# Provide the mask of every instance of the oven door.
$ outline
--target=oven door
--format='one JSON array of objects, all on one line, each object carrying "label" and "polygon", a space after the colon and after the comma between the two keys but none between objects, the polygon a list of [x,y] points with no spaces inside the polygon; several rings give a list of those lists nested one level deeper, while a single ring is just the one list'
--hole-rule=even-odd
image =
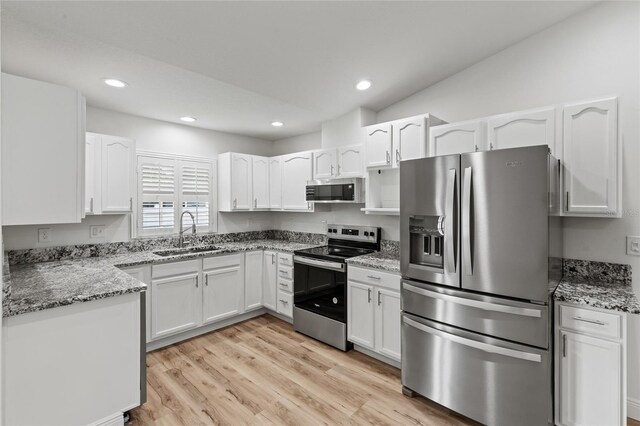
[{"label": "oven door", "polygon": [[300,256],[294,256],[294,306],[341,322],[346,323],[346,265],[341,262],[336,262]]}]

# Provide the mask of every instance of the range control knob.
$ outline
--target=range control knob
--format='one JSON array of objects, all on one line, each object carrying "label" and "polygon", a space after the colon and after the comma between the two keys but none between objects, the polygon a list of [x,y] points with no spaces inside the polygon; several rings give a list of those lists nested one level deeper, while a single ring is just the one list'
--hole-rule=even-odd
[{"label": "range control knob", "polygon": [[337,233],[337,229],[334,228],[332,231],[334,232],[332,233]]},{"label": "range control knob", "polygon": [[365,231],[364,234],[365,237],[368,237],[369,236],[369,232]]},{"label": "range control knob", "polygon": [[370,232],[369,235],[371,237],[375,237],[375,232]]}]

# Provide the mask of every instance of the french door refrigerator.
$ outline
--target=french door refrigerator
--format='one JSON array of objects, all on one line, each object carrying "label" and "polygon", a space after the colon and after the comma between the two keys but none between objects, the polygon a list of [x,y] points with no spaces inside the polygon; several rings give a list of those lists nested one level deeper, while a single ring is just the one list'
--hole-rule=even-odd
[{"label": "french door refrigerator", "polygon": [[561,231],[558,210],[558,162],[550,154],[547,145],[426,158],[401,162],[400,185],[402,301],[402,379],[404,393],[418,393],[482,423],[500,425],[536,425],[552,423],[552,310],[550,291],[561,277]]}]

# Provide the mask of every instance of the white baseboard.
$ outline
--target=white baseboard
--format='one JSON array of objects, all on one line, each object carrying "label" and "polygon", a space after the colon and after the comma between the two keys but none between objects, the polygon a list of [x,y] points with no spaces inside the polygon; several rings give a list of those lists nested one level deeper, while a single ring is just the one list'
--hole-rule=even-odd
[{"label": "white baseboard", "polygon": [[633,398],[627,398],[627,416],[631,418],[636,420],[640,420],[640,400]]},{"label": "white baseboard", "polygon": [[393,366],[397,368],[401,368],[401,363],[385,356],[377,353],[366,348],[360,346],[354,343],[354,350],[355,350],[373,358]]}]

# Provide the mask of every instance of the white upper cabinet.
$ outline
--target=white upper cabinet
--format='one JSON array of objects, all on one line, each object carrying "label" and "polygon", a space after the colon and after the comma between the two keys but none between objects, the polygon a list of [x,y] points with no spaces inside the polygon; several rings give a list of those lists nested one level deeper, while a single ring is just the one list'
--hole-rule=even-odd
[{"label": "white upper cabinet", "polygon": [[2,225],[19,225],[65,223],[79,223],[84,216],[85,176],[84,172],[85,158],[85,101],[78,90],[2,73],[2,112]]},{"label": "white upper cabinet", "polygon": [[269,205],[270,209],[278,210],[282,209],[282,157],[271,157],[269,160]]},{"label": "white upper cabinet", "polygon": [[488,149],[500,149],[521,147],[525,146],[548,145],[554,155],[556,148],[555,137],[556,133],[555,126],[555,107],[517,112],[494,116],[487,118],[487,129]]},{"label": "white upper cabinet", "polygon": [[421,116],[397,122],[393,124],[393,146],[392,161],[393,167],[399,167],[399,161],[427,157],[427,117]]},{"label": "white upper cabinet", "polygon": [[363,145],[353,145],[337,148],[337,177],[342,178],[363,177],[364,171],[363,167],[364,153],[364,149]]},{"label": "white upper cabinet", "polygon": [[306,185],[308,180],[311,180],[312,174],[312,158],[313,156],[311,152],[302,152],[288,155],[282,156],[282,206],[284,210],[309,211],[313,211],[313,203],[306,202]]},{"label": "white upper cabinet", "polygon": [[328,149],[324,150],[313,151],[313,179],[328,179],[336,177],[337,168],[336,161],[336,149]]},{"label": "white upper cabinet", "polygon": [[269,158],[265,157],[253,156],[252,161],[252,171],[253,209],[269,209],[270,205],[269,196],[270,189],[269,180]]},{"label": "white upper cabinet", "polygon": [[568,105],[563,108],[564,129],[563,134],[563,147],[565,204],[564,211],[566,215],[587,216],[619,217],[621,213],[620,186],[621,182],[620,151],[617,130],[617,97]]},{"label": "white upper cabinet", "polygon": [[97,188],[99,179],[101,176],[99,159],[101,152],[101,136],[93,133],[86,133],[85,152],[85,195],[84,199],[85,205],[85,213],[90,214],[94,213],[96,210]]},{"label": "white upper cabinet", "polygon": [[430,138],[429,145],[430,149],[429,156],[437,156],[466,153],[485,149],[484,124],[483,120],[474,120],[436,126],[429,128]]},{"label": "white upper cabinet", "polygon": [[102,136],[101,161],[101,212],[108,213],[131,212],[133,205],[133,197],[135,185],[134,173],[135,155],[135,145],[134,141],[123,138],[108,136]]},{"label": "white upper cabinet", "polygon": [[254,202],[252,195],[252,173],[253,163],[251,155],[234,153],[223,153],[218,156],[218,202],[219,210],[223,212],[248,210],[252,209]]},{"label": "white upper cabinet", "polygon": [[364,133],[366,152],[366,167],[391,167],[392,139],[392,125],[388,123],[381,124],[364,127]]}]

